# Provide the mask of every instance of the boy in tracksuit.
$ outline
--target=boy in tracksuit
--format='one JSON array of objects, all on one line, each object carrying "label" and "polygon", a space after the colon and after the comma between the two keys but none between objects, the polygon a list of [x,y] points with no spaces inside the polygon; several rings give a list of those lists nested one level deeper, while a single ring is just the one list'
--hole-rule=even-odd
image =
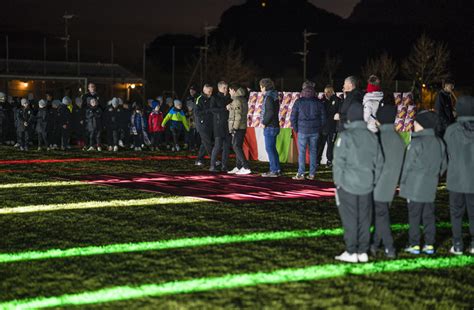
[{"label": "boy in tracksuit", "polygon": [[474,178],[472,174],[474,170],[474,97],[470,96],[460,97],[456,105],[457,114],[458,116],[456,122],[450,125],[445,132],[444,139],[447,145],[448,160],[447,181],[447,189],[449,190],[451,221],[452,225],[453,241],[453,245],[450,251],[453,254],[459,255],[463,254],[462,225],[462,221],[466,208],[468,214],[471,239],[471,244],[467,251],[471,254],[474,254]]},{"label": "boy in tracksuit", "polygon": [[[446,149],[442,140],[435,135],[435,131],[438,121],[438,117],[435,112],[427,111],[421,111],[416,115],[415,122],[415,131],[412,135],[412,139],[407,149],[400,184],[400,196],[407,199],[409,222],[409,244],[405,251],[412,254],[420,254],[420,250],[426,254],[434,254],[435,250],[434,248],[436,228],[435,225],[435,207],[434,203],[439,179],[446,169]],[[424,227],[425,245],[421,250],[420,246],[420,226],[422,223]]]},{"label": "boy in tracksuit", "polygon": [[105,116],[105,124],[107,132],[108,151],[112,151],[116,152],[118,151],[119,141],[120,117],[122,109],[119,105],[119,99],[114,97],[111,101],[110,105],[107,109]]},{"label": "boy in tracksuit", "polygon": [[180,151],[180,146],[179,148],[178,140],[180,136],[184,130],[189,131],[189,125],[187,119],[183,110],[182,109],[182,102],[176,98],[174,101],[174,107],[170,109],[168,113],[162,122],[162,126],[165,127],[168,121],[170,121],[170,130],[172,134],[174,146],[171,151]]},{"label": "boy in tracksuit", "polygon": [[39,101],[39,108],[36,114],[36,123],[35,127],[37,135],[38,141],[38,151],[41,151],[42,147],[42,143],[47,150],[49,150],[49,145],[47,137],[48,116],[47,102],[43,99]]},{"label": "boy in tracksuit", "polygon": [[381,172],[383,161],[383,155],[375,134],[369,131],[363,117],[363,106],[358,102],[351,104],[347,112],[347,122],[344,130],[337,139],[334,151],[333,174],[336,187],[336,201],[344,229],[344,238],[347,250],[334,259],[354,263],[368,261],[367,253],[370,245],[370,230],[372,207],[372,192]]},{"label": "boy in tracksuit", "polygon": [[17,135],[19,138],[20,150],[28,151],[29,143],[29,138],[34,120],[34,115],[29,103],[27,99],[23,98],[21,100],[21,108],[17,110],[17,117],[16,115],[17,123]]},{"label": "boy in tracksuit", "polygon": [[101,143],[102,121],[102,109],[98,105],[98,100],[94,98],[90,98],[88,107],[86,111],[86,127],[88,134],[88,140],[89,146],[88,151],[93,151],[97,146],[97,151],[101,152]]},{"label": "boy in tracksuit", "polygon": [[163,115],[160,110],[160,106],[158,101],[153,100],[152,105],[152,111],[148,117],[148,132],[150,133],[151,145],[151,150],[159,150],[160,145],[164,140],[164,135],[165,129],[162,125],[163,119]]},{"label": "boy in tracksuit", "polygon": [[385,254],[388,258],[396,258],[396,252],[390,226],[390,222],[389,207],[393,200],[396,188],[400,177],[405,151],[405,145],[401,137],[395,130],[394,124],[397,112],[397,107],[393,104],[386,104],[382,101],[379,106],[376,113],[379,141],[384,158],[384,162],[380,176],[375,186],[374,193],[374,213],[375,231],[373,235],[373,242],[371,246],[371,253],[375,256],[382,240]]}]

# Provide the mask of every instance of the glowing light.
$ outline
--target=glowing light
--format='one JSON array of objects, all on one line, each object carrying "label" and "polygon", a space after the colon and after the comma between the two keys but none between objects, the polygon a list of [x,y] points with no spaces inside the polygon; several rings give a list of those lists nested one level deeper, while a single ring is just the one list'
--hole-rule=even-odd
[{"label": "glowing light", "polygon": [[425,88],[426,88],[426,84],[422,84],[422,87]]},{"label": "glowing light", "polygon": [[[168,240],[133,243],[114,244],[99,246],[80,247],[65,249],[52,249],[41,251],[34,251],[14,253],[0,253],[0,263],[8,263],[24,261],[39,260],[80,256],[88,256],[121,253],[166,250],[170,249],[216,245],[251,242],[268,241],[303,238],[316,238],[326,236],[339,236],[343,234],[343,228],[335,228],[331,229],[305,230],[266,232],[258,232],[246,234],[233,235],[196,237]],[[408,225],[396,224],[392,226],[392,230],[408,230]],[[439,223],[437,227],[450,228],[450,223]]]},{"label": "glowing light", "polygon": [[66,210],[80,209],[101,208],[122,207],[150,206],[160,204],[172,204],[187,203],[203,201],[203,199],[187,197],[158,197],[154,198],[125,200],[95,201],[72,203],[60,204],[38,205],[34,205],[18,207],[4,208],[0,208],[0,214],[12,214],[27,213],[51,211]]},{"label": "glowing light", "polygon": [[130,85],[131,89],[135,89],[136,87],[136,85],[134,84],[132,84]]},{"label": "glowing light", "polygon": [[261,5],[264,9],[266,6],[266,2],[263,1],[261,4]]},{"label": "glowing light", "polygon": [[265,284],[276,284],[305,281],[314,281],[353,275],[367,275],[379,273],[410,271],[420,269],[430,269],[455,268],[474,265],[474,256],[458,256],[455,257],[404,259],[398,260],[374,262],[363,264],[330,264],[300,268],[281,269],[270,272],[263,272],[240,274],[231,274],[219,277],[198,278],[189,280],[169,282],[154,284],[147,284],[139,286],[118,286],[97,290],[51,297],[40,297],[28,299],[16,300],[0,303],[0,309],[23,309],[53,307],[60,307],[76,305],[86,305],[125,300],[129,300],[147,297],[152,297],[219,290],[255,286]]},{"label": "glowing light", "polygon": [[22,85],[24,88],[27,88],[29,84],[28,82],[23,82]]}]

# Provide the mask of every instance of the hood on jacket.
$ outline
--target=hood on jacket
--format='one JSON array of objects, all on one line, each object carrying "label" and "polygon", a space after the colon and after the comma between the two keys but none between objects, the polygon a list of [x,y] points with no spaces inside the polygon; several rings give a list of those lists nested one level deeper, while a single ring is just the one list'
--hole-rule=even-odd
[{"label": "hood on jacket", "polygon": [[269,90],[265,92],[265,96],[268,96],[274,99],[275,100],[279,99],[278,98],[278,92],[275,90]]},{"label": "hood on jacket", "polygon": [[467,120],[461,120],[463,121],[458,120],[461,126],[459,127],[463,134],[463,138],[462,142],[465,144],[471,144],[474,139],[474,118],[472,117],[471,117]]},{"label": "hood on jacket", "polygon": [[243,88],[239,88],[236,92],[234,96],[232,96],[232,99],[237,97],[241,97],[245,96],[246,93],[244,89]]},{"label": "hood on jacket", "polygon": [[316,96],[314,88],[310,87],[306,87],[302,90],[301,95],[301,97],[308,98],[315,98]]}]

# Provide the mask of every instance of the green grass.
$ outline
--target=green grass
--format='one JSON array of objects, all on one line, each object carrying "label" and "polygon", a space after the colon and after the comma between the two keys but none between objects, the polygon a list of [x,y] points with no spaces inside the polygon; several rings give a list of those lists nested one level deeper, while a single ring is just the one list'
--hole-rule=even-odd
[{"label": "green grass", "polygon": [[[178,197],[109,186],[89,185],[71,185],[23,187],[17,184],[41,182],[64,182],[72,176],[98,173],[131,173],[165,171],[196,171],[192,160],[181,160],[169,161],[91,162],[16,165],[3,165],[0,169],[0,208],[12,209],[35,205],[68,204],[101,201],[164,198],[174,202],[139,206],[105,207],[22,213],[0,214],[0,253],[14,253],[129,243],[152,242],[163,240],[285,231],[331,229],[341,226],[334,200],[269,202],[265,203],[232,204],[202,201],[190,202]],[[97,291],[122,286],[132,287],[198,279],[218,278],[227,275],[266,273],[293,268],[299,269],[327,265],[345,266],[334,261],[333,257],[344,250],[342,236],[330,235],[311,238],[298,238],[165,249],[161,250],[70,257],[0,264],[0,304],[10,301]],[[261,308],[265,309],[296,308],[470,308],[474,307],[474,264],[465,266],[434,269],[419,269],[368,274],[345,274],[339,277],[305,281],[256,285],[161,296],[145,296],[133,299],[80,306],[86,308],[151,308],[155,309],[220,308]],[[0,146],[0,159],[17,159],[150,156],[157,154],[127,152],[118,154],[73,152],[67,153],[22,153]],[[438,253],[432,258],[441,259],[448,257],[451,233],[449,227],[438,228],[437,237]],[[444,188],[438,192],[436,213],[438,222],[449,222],[448,195]],[[392,222],[405,224],[408,218],[404,200],[397,199],[391,208]],[[407,230],[397,230],[394,234],[396,246],[401,249],[407,241]],[[285,164],[284,168],[288,176],[296,173],[296,164]],[[327,170],[320,170],[317,175],[321,179],[330,180],[332,174]],[[252,169],[264,172],[267,164],[252,162]],[[413,259],[412,256],[401,253],[399,259]],[[385,262],[384,257],[378,257],[375,263]],[[470,242],[466,228],[465,243]]]}]

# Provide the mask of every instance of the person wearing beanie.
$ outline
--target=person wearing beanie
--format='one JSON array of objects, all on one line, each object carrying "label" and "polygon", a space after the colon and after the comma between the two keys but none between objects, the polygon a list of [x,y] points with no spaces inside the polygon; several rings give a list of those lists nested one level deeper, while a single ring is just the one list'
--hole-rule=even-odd
[{"label": "person wearing beanie", "polygon": [[99,106],[98,100],[92,97],[91,97],[88,104],[88,107],[86,111],[86,128],[89,136],[88,140],[89,146],[86,151],[92,151],[96,150],[100,152],[102,150],[101,145],[102,123],[102,110]]},{"label": "person wearing beanie", "polygon": [[[390,226],[390,222],[389,207],[393,200],[394,196],[400,177],[405,151],[405,145],[403,140],[399,134],[395,131],[394,125],[397,112],[397,108],[395,105],[384,98],[378,107],[376,115],[376,122],[378,127],[380,147],[384,156],[384,161],[380,176],[375,186],[373,195],[374,201],[374,215],[375,229],[372,240],[371,253],[375,256],[379,247],[381,242],[383,243],[385,256],[389,258],[396,258],[396,252]],[[393,94],[389,94],[390,97],[393,98]]]},{"label": "person wearing beanie", "polygon": [[462,234],[462,221],[467,208],[471,243],[467,253],[474,254],[474,179],[472,175],[474,167],[474,97],[470,96],[463,96],[459,98],[456,106],[457,114],[456,122],[452,124],[448,127],[444,136],[444,140],[447,146],[448,159],[447,178],[447,188],[449,192],[450,210],[453,239],[453,245],[450,250],[451,254],[462,255],[464,248]]},{"label": "person wearing beanie", "polygon": [[72,108],[72,100],[67,96],[62,99],[61,104],[58,109],[58,123],[60,131],[61,146],[61,150],[70,149],[70,143],[69,145],[70,135],[71,111],[69,107],[70,105]]},{"label": "person wearing beanie", "polygon": [[152,111],[148,119],[148,131],[150,135],[151,143],[151,150],[159,151],[160,144],[164,142],[164,135],[165,129],[162,125],[163,119],[163,115],[160,109],[160,103],[155,100],[152,103]]},{"label": "person wearing beanie", "polygon": [[169,111],[165,118],[164,118],[162,123],[162,127],[165,127],[169,120],[170,123],[169,126],[170,132],[171,130],[174,146],[172,147],[172,151],[180,151],[179,140],[180,136],[183,134],[184,130],[189,131],[189,125],[187,119],[183,110],[182,109],[182,103],[179,99],[174,100],[174,105]]},{"label": "person wearing beanie", "polygon": [[42,151],[42,143],[46,149],[49,150],[49,145],[47,137],[48,116],[47,103],[45,100],[41,99],[39,102],[39,108],[36,114],[35,118],[36,122],[35,129],[37,134],[38,146],[38,151]]},{"label": "person wearing beanie", "polygon": [[107,108],[105,115],[105,124],[107,133],[107,137],[108,151],[112,151],[116,152],[118,151],[119,139],[120,119],[122,111],[122,107],[119,106],[119,102],[118,98],[114,97],[110,102],[110,104]]},{"label": "person wearing beanie", "polygon": [[455,84],[453,80],[449,79],[444,81],[443,89],[440,91],[435,99],[435,111],[438,116],[438,125],[436,129],[437,134],[441,137],[443,137],[447,127],[455,122],[453,98],[454,92],[454,86]]},{"label": "person wearing beanie", "polygon": [[[320,131],[326,122],[326,112],[323,103],[317,98],[313,87],[308,86],[302,89],[300,98],[294,103],[290,118],[293,129],[297,133],[298,147],[298,170],[296,176],[293,177],[294,180],[305,180],[306,151],[308,146],[310,161],[309,173],[308,180],[314,180],[316,175],[318,150],[317,149],[319,134]],[[308,80],[305,84],[309,82]]]},{"label": "person wearing beanie", "polygon": [[377,76],[371,75],[368,80],[367,91],[363,98],[364,116],[364,120],[367,124],[369,130],[375,133],[378,131],[375,118],[379,105],[382,100],[385,94],[381,91],[380,80]]},{"label": "person wearing beanie", "polygon": [[[435,112],[423,110],[417,113],[415,117],[414,132],[406,153],[400,184],[400,196],[407,200],[409,223],[409,243],[405,251],[412,254],[419,254],[422,252],[429,255],[436,253],[434,248],[436,231],[435,222],[435,207],[434,202],[436,194],[439,178],[446,170],[446,149],[442,140],[435,135],[435,129],[438,123],[438,117]],[[421,239],[420,232],[420,227],[421,223],[424,227],[424,237],[425,245],[421,249],[420,244]]]},{"label": "person wearing beanie", "polygon": [[26,98],[22,98],[20,102],[21,102],[21,108],[17,110],[16,116],[17,124],[17,130],[18,142],[20,145],[20,150],[24,151],[28,151],[29,143],[29,139],[32,125],[34,121],[34,115],[29,103],[29,102]]},{"label": "person wearing beanie", "polygon": [[373,197],[372,193],[381,173],[383,164],[383,154],[375,134],[367,129],[367,125],[364,121],[364,111],[360,101],[356,101],[347,109],[345,129],[337,138],[334,150],[333,175],[336,191],[336,202],[344,229],[344,238],[346,249],[341,255],[335,257],[336,260],[355,263],[368,261],[368,252],[370,244],[370,229]]}]

